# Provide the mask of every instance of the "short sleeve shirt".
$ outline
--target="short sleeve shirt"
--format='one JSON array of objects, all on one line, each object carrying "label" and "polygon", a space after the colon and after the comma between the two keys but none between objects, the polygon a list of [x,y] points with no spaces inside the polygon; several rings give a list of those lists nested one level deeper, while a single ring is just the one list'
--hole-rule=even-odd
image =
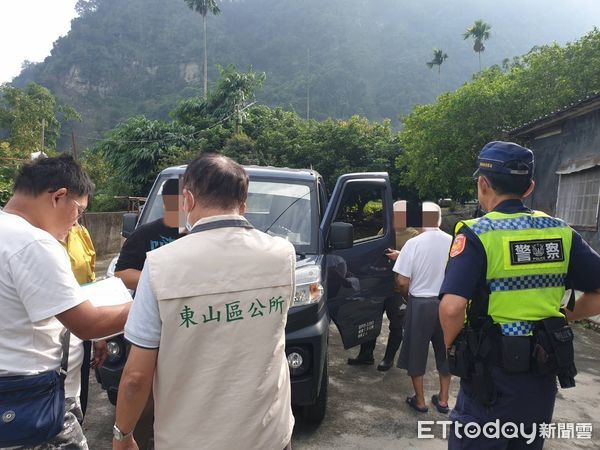
[{"label": "short sleeve shirt", "polygon": [[125,338],[133,344],[139,347],[151,349],[159,348],[162,324],[157,300],[152,290],[149,275],[148,265],[144,265],[140,277],[133,304],[125,326]]},{"label": "short sleeve shirt", "polygon": [[60,335],[65,329],[55,316],[82,303],[85,299],[81,290],[71,270],[69,259],[65,250],[57,240],[46,232],[33,226],[24,219],[16,215],[0,212],[0,299],[0,316],[2,320],[0,327],[0,375],[26,375],[57,369],[60,365],[61,352]]},{"label": "short sleeve shirt", "polygon": [[158,220],[139,226],[130,236],[125,242],[120,252],[118,260],[116,264],[115,271],[120,271],[128,269],[142,270],[146,257],[146,253],[174,241],[180,237],[178,228],[173,228],[165,226],[162,218]]},{"label": "short sleeve shirt", "polygon": [[419,235],[408,240],[402,248],[393,268],[394,272],[410,279],[409,294],[414,297],[434,297],[438,295],[441,284],[444,278],[444,271],[452,238],[450,235],[438,229],[425,230]]},{"label": "short sleeve shirt", "polygon": [[[481,242],[468,227],[462,227],[458,234],[464,236],[464,245],[459,246],[463,249],[449,259],[444,280],[440,290],[440,297],[446,294],[453,294],[468,299],[472,299],[477,289],[486,283],[487,261],[485,251]],[[600,257],[581,237],[574,229],[567,278],[567,286],[585,292],[600,289]],[[501,203],[496,207],[495,211],[505,213],[530,212],[520,200],[509,200]]]}]

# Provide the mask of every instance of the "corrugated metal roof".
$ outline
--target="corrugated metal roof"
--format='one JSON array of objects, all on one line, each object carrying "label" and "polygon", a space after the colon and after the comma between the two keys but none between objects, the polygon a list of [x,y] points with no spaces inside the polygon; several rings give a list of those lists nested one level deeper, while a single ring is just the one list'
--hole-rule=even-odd
[{"label": "corrugated metal roof", "polygon": [[534,134],[539,130],[543,130],[551,126],[556,125],[567,119],[582,115],[600,108],[600,92],[596,92],[580,100],[567,105],[560,109],[540,117],[509,131],[509,135],[516,137],[523,137]]}]

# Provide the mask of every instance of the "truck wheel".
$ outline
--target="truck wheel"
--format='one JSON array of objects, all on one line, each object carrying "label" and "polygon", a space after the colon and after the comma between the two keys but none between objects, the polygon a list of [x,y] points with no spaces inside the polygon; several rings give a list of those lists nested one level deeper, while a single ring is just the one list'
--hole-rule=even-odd
[{"label": "truck wheel", "polygon": [[320,391],[315,403],[312,405],[307,405],[303,407],[302,416],[303,420],[307,422],[317,424],[321,422],[325,417],[328,391],[328,361],[326,357],[325,361],[321,383],[320,387]]}]

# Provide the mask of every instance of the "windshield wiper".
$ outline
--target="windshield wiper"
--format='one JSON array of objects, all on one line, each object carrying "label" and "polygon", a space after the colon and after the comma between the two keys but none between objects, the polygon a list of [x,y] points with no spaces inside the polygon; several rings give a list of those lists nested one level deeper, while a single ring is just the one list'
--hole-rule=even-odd
[{"label": "windshield wiper", "polygon": [[267,233],[271,228],[288,210],[295,204],[300,200],[302,199],[313,192],[313,189],[309,189],[307,193],[296,199],[289,205],[285,208],[281,214],[266,228],[264,232]]}]

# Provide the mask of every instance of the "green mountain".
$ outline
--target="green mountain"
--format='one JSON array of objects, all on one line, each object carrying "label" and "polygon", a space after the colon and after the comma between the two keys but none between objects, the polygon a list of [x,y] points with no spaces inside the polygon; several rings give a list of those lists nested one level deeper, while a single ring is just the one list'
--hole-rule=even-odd
[{"label": "green mountain", "polygon": [[[250,65],[257,71],[266,71],[267,79],[257,100],[272,106],[279,105],[306,115],[308,90],[310,94],[310,117],[318,119],[329,117],[343,118],[358,114],[377,120],[388,117],[396,120],[399,115],[408,113],[415,104],[433,101],[440,92],[457,88],[479,69],[472,42],[463,40],[462,33],[478,18],[492,25],[491,36],[482,55],[482,65],[502,64],[503,59],[524,54],[535,45],[574,40],[592,28],[600,15],[600,4],[594,0],[351,0],[225,0],[220,2],[221,15],[208,17],[209,80],[214,83],[217,77],[216,65],[234,64],[243,69]],[[131,115],[144,114],[151,118],[166,118],[178,100],[201,93],[203,44],[201,16],[188,8],[183,0],[79,0],[79,16],[73,20],[70,32],[56,41],[50,56],[43,62],[27,66],[12,83],[20,87],[33,80],[47,87],[61,100],[74,106],[82,115],[83,121],[75,125],[80,145],[90,145],[118,123]],[[441,67],[441,74],[427,68],[434,47],[442,48],[449,56]]]}]

